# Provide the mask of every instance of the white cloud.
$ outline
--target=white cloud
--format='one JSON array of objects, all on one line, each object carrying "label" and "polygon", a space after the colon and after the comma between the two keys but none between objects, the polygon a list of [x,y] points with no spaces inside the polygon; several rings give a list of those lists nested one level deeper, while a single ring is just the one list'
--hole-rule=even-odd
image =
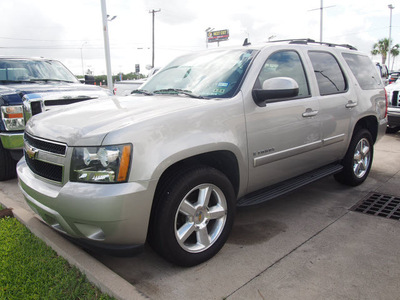
[{"label": "white cloud", "polygon": [[[151,64],[151,33],[152,27],[150,9],[162,10],[155,14],[156,65],[162,65],[181,53],[203,49],[206,45],[205,28],[210,27],[230,30],[230,41],[221,42],[219,46],[240,45],[247,36],[253,43],[267,41],[269,37],[274,35],[276,39],[297,38],[311,38],[319,40],[319,32],[320,0],[297,1],[299,0],[273,1],[258,0],[241,2],[224,0],[214,1],[172,0],[168,1],[154,0],[142,1],[118,0],[107,0],[107,10],[110,15],[117,15],[116,19],[109,23],[109,29],[111,48],[112,68],[114,73],[133,71],[136,63],[140,63],[143,71],[146,64]],[[15,0],[0,2],[0,10],[2,14],[0,21],[0,55],[44,56],[59,59],[76,74],[82,74],[81,52],[85,69],[90,66],[97,74],[105,73],[104,50],[100,1],[83,0],[56,1],[52,0]],[[384,37],[388,37],[389,25],[389,14],[388,3],[374,0],[324,0],[323,36],[325,41],[351,44],[366,52],[370,52],[373,43]],[[398,32],[400,25],[400,0],[390,1],[396,7],[393,11],[392,38],[395,43],[400,43],[400,36]],[[217,47],[215,43],[209,47]]]}]

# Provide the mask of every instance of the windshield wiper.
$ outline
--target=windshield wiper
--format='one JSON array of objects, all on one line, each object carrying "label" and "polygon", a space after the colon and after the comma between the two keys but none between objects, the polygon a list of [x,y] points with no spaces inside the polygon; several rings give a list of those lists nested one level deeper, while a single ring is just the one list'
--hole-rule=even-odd
[{"label": "windshield wiper", "polygon": [[17,80],[0,80],[1,85],[2,84],[7,83],[5,84],[12,83],[28,83],[31,81]]},{"label": "windshield wiper", "polygon": [[130,93],[133,94],[143,94],[149,96],[153,95],[153,93],[149,92],[150,91],[139,89],[135,89],[137,90],[134,90]]},{"label": "windshield wiper", "polygon": [[168,89],[162,89],[154,91],[154,94],[183,94],[193,98],[202,99],[204,99],[205,98],[199,95],[193,94],[191,91],[187,90],[170,88]]},{"label": "windshield wiper", "polygon": [[315,70],[314,72],[317,73],[321,74],[324,78],[325,78],[335,87],[338,92],[339,90],[339,89],[336,84],[335,84],[333,80],[331,80],[328,76],[323,73],[324,71]]}]

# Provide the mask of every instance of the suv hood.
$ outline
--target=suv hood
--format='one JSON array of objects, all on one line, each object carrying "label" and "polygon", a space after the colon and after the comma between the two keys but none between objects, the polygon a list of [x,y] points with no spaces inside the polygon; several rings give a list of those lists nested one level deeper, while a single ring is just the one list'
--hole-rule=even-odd
[{"label": "suv hood", "polygon": [[59,91],[72,90],[76,89],[85,90],[91,90],[98,89],[98,87],[90,85],[87,85],[79,83],[57,82],[50,82],[46,83],[18,83],[14,84],[0,85],[0,93],[5,93],[14,92],[21,93],[19,92],[26,93],[38,92]]},{"label": "suv hood", "polygon": [[[95,86],[78,83],[54,82],[56,83],[31,83],[0,85],[0,95],[5,103],[9,105],[16,104],[20,104],[21,98],[25,96],[25,95],[36,94],[45,100],[79,99],[81,100],[94,99],[106,96],[110,96],[110,92],[108,90]],[[18,99],[15,98],[15,95],[19,95]],[[53,103],[49,105],[57,105]]]},{"label": "suv hood", "polygon": [[199,111],[199,107],[204,105],[213,100],[195,99],[184,96],[168,96],[164,95],[156,96],[149,96],[135,95],[137,96],[118,97],[114,97],[106,99],[87,101],[83,103],[66,106],[60,109],[39,114],[30,119],[26,126],[26,131],[34,136],[65,143],[70,146],[99,146],[107,134],[127,127],[137,126],[151,120],[153,126],[162,119],[161,117],[178,112],[182,115],[182,110],[188,110],[187,114],[192,113],[189,111]]}]

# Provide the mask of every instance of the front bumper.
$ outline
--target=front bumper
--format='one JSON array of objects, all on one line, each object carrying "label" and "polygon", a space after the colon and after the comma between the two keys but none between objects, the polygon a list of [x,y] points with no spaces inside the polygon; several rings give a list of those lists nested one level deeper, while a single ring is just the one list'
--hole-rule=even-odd
[{"label": "front bumper", "polygon": [[68,182],[64,185],[50,182],[32,173],[23,157],[17,166],[19,181],[19,186],[29,206],[51,227],[77,240],[85,240],[96,243],[98,246],[104,244],[105,248],[111,245],[122,249],[130,245],[141,245],[145,243],[156,182],[155,181],[133,182],[118,184],[96,184]]},{"label": "front bumper", "polygon": [[0,135],[1,142],[3,146],[5,149],[14,150],[22,150],[24,145],[23,138],[23,132],[12,133],[8,132],[1,132]]}]

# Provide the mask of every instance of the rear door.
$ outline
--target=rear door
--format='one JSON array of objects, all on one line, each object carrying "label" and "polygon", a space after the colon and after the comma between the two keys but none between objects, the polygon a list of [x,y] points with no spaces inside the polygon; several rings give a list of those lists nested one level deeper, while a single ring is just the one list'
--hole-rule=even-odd
[{"label": "rear door", "polygon": [[338,59],[332,52],[322,51],[308,51],[308,56],[311,62],[315,77],[311,78],[316,81],[319,105],[319,116],[321,123],[321,128],[322,148],[319,154],[319,159],[323,160],[327,163],[336,161],[342,158],[346,150],[350,132],[349,128],[351,119],[352,111],[358,106],[357,96],[353,88],[349,89],[349,79],[345,74],[342,67],[339,63]]}]

